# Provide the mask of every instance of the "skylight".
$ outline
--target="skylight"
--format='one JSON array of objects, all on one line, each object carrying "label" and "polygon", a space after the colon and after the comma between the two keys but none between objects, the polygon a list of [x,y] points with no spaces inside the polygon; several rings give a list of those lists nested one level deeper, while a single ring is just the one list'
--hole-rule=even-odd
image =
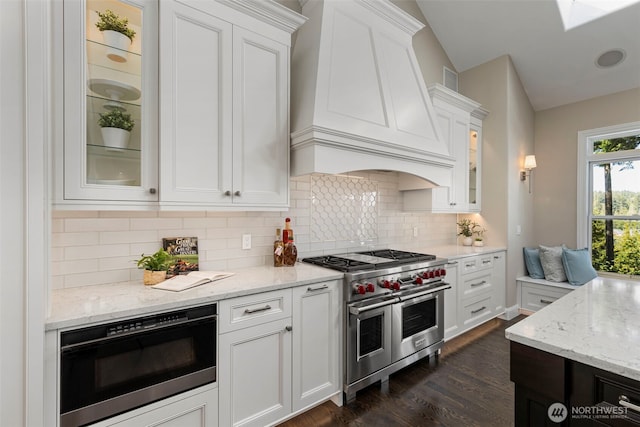
[{"label": "skylight", "polygon": [[631,5],[639,2],[640,0],[556,0],[561,14],[565,30],[566,31]]}]

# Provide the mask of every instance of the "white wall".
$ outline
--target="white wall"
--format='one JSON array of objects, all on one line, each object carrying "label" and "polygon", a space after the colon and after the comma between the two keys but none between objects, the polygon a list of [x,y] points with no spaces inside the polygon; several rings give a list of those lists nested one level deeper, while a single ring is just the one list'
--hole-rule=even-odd
[{"label": "white wall", "polygon": [[[534,240],[534,225],[533,194],[528,194],[528,186],[520,182],[518,177],[525,154],[534,154],[533,141],[534,113],[515,69],[509,57],[505,55],[460,74],[460,92],[477,101],[491,112],[483,122],[482,219],[494,244],[507,247],[506,307],[516,305],[516,278],[525,272],[522,254],[522,247],[531,245]],[[519,225],[523,233],[517,236],[515,228]]]},{"label": "white wall", "polygon": [[535,170],[534,184],[535,218],[535,244],[557,245],[563,243],[574,248],[577,241],[576,235],[577,195],[577,136],[579,131],[627,123],[640,120],[640,88],[614,94],[537,112],[535,119],[535,147],[538,166]]}]

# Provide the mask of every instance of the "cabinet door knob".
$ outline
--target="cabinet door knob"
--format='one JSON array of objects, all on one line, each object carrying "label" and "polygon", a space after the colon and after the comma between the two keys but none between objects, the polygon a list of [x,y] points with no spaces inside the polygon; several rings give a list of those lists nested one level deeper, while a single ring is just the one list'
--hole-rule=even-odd
[{"label": "cabinet door knob", "polygon": [[227,196],[231,196],[231,191],[228,190],[224,192],[224,195]]},{"label": "cabinet door knob", "polygon": [[292,326],[287,326],[286,325],[285,330],[289,332],[292,331]]},{"label": "cabinet door knob", "polygon": [[156,191],[158,191],[154,188],[150,188],[149,190],[150,194],[156,194]]},{"label": "cabinet door knob", "polygon": [[239,191],[235,191],[234,194],[236,196],[240,196],[241,194],[242,193],[238,190]]}]

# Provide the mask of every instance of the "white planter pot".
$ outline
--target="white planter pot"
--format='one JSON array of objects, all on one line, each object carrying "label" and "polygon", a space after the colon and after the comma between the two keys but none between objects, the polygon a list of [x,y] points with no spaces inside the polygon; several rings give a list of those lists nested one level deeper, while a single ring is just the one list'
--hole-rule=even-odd
[{"label": "white planter pot", "polygon": [[479,241],[477,240],[475,241],[474,241],[473,245],[479,247],[485,246],[484,245],[483,241]]},{"label": "white planter pot", "polygon": [[120,128],[106,127],[102,127],[101,132],[103,141],[103,145],[108,149],[121,150],[128,147],[130,132]]},{"label": "white planter pot", "polygon": [[132,42],[127,36],[119,32],[110,30],[102,31],[104,43],[108,46],[107,51],[107,57],[113,61],[122,63],[127,61],[128,55],[128,50]]},{"label": "white planter pot", "polygon": [[466,246],[472,246],[473,242],[473,241],[472,237],[464,237],[463,240],[463,245]]}]

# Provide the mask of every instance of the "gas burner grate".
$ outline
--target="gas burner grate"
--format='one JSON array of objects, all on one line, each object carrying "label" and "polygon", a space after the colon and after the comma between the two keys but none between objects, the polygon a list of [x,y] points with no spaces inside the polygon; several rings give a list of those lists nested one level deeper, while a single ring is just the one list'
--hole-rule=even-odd
[{"label": "gas burner grate", "polygon": [[317,257],[305,258],[302,261],[316,265],[344,272],[350,272],[374,269],[375,265],[369,263],[332,256],[321,256]]},{"label": "gas burner grate", "polygon": [[383,258],[387,258],[402,263],[418,262],[427,261],[436,259],[436,255],[418,253],[388,249],[383,249],[381,250],[376,250],[361,252],[359,252],[360,254],[374,256]]}]

